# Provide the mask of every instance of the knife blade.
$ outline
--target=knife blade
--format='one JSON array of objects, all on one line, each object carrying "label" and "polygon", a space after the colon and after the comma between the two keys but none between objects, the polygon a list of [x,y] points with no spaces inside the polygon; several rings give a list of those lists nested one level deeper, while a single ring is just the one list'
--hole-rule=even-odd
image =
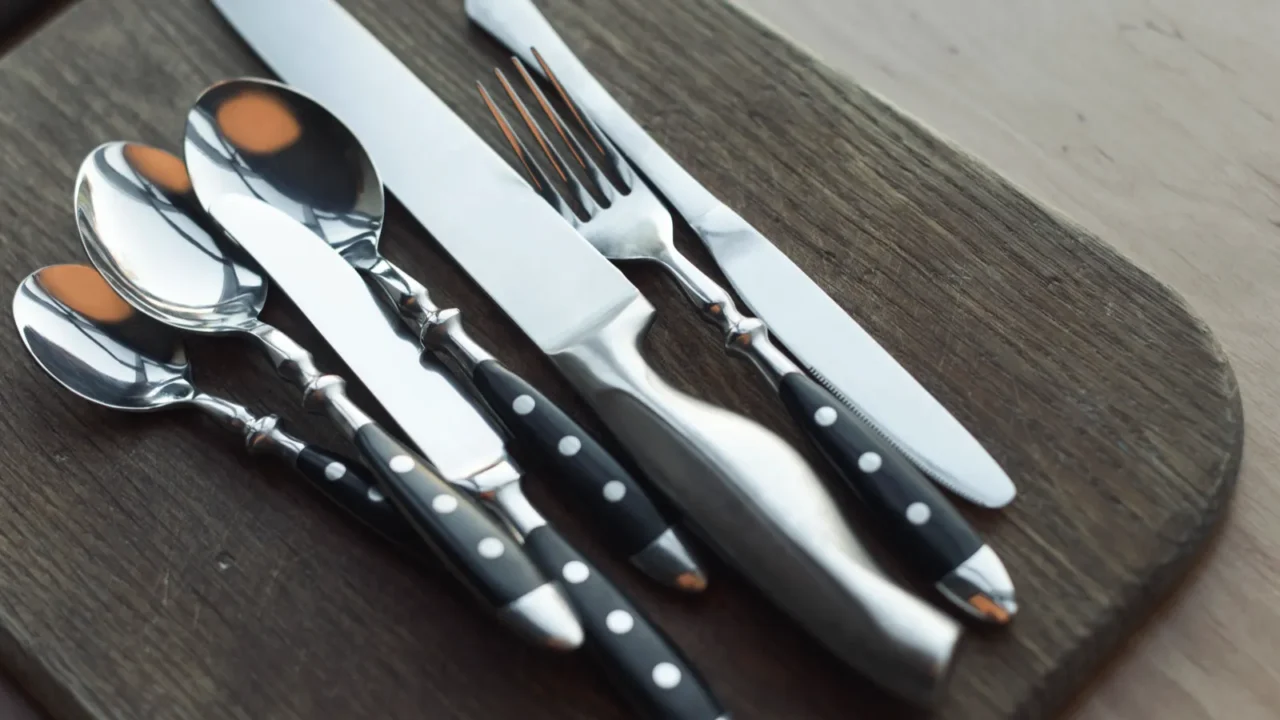
[{"label": "knife blade", "polygon": [[214,4],[277,74],[330,108],[364,143],[399,201],[547,355],[631,452],[645,473],[720,555],[841,659],[892,692],[922,705],[934,702],[945,682],[960,631],[958,623],[886,579],[866,554],[819,478],[795,450],[759,424],[671,389],[643,360],[637,345],[653,319],[653,309],[632,284],[539,198],[522,178],[342,6],[328,0],[215,0]]},{"label": "knife blade", "polygon": [[530,0],[465,0],[468,16],[533,68],[542,68],[531,52],[535,47],[573,98],[673,206],[705,244],[740,298],[812,375],[930,477],[970,501],[989,507],[1002,507],[1013,500],[1017,490],[1006,473],[975,437],[869,334],[783,252],[688,173],[638,124],[590,73]]}]

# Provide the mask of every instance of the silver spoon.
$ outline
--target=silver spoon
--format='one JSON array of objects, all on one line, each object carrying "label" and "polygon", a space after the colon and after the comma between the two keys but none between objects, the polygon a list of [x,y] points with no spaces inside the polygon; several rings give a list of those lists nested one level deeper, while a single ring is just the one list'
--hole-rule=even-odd
[{"label": "silver spoon", "polygon": [[[544,466],[582,507],[610,546],[658,581],[690,592],[705,589],[705,577],[669,523],[629,473],[580,426],[529,383],[506,368],[466,333],[458,310],[437,308],[423,285],[382,256],[377,248],[384,219],[384,188],[374,164],[354,134],[323,106],[288,86],[260,79],[239,79],[218,83],[204,92],[188,115],[184,155],[197,195],[205,207],[224,194],[245,194],[272,204],[312,230],[379,287],[384,299],[415,335],[442,358],[450,358],[524,450]],[[260,142],[282,133],[265,132],[268,127],[290,128],[289,143]],[[524,408],[512,402],[521,397],[534,401]]]},{"label": "silver spoon", "polygon": [[179,333],[130,307],[92,266],[69,264],[44,267],[28,276],[15,291],[13,317],[29,353],[52,378],[76,395],[102,406],[129,412],[147,412],[175,408],[194,408],[214,419],[223,428],[243,437],[249,453],[276,455],[290,464],[316,489],[367,526],[397,544],[414,545],[418,538],[410,525],[363,475],[368,471],[353,462],[283,432],[275,415],[257,416],[240,404],[196,390]]},{"label": "silver spoon", "polygon": [[439,478],[416,453],[381,428],[347,398],[342,378],[319,373],[309,353],[281,331],[257,318],[265,302],[267,285],[260,275],[232,256],[202,225],[184,164],[172,154],[144,145],[116,142],[97,147],[82,163],[75,192],[77,221],[88,255],[110,285],[136,309],[172,327],[196,333],[241,335],[260,345],[282,376],[303,391],[305,407],[313,412],[326,413],[357,446],[383,492],[392,498],[423,538],[482,600],[495,609],[502,620],[536,643],[559,649],[576,649],[583,641],[582,627],[556,584],[546,579],[523,550],[480,505]]},{"label": "silver spoon", "polygon": [[[185,155],[197,196],[207,205],[234,193],[270,203],[321,236],[355,268],[374,280],[404,320],[431,347],[446,350],[467,372],[484,398],[510,429],[555,462],[555,470],[583,495],[594,499],[593,516],[615,531],[609,538],[625,543],[633,538],[617,534],[619,525],[643,531],[648,551],[670,552],[668,544],[648,544],[666,533],[680,555],[658,564],[637,563],[664,580],[694,590],[705,584],[673,532],[620,466],[562,411],[556,409],[527,383],[505,369],[463,333],[456,311],[440,311],[432,304],[424,287],[379,255],[377,245],[384,214],[383,186],[371,161],[351,132],[319,104],[281,84],[256,80],[237,80],[218,84],[204,92],[189,116]],[[724,717],[724,709],[690,663],[653,622],[546,522],[519,493],[519,477],[505,481],[500,489],[459,482],[458,486],[492,502],[493,506],[524,538],[525,548],[546,573],[564,578],[563,587],[609,676],[641,716],[679,720],[713,720]],[[252,137],[245,138],[228,116],[251,102],[260,108]],[[292,129],[289,143],[258,143],[265,121],[280,114],[279,127]],[[515,397],[535,398],[526,414],[512,410]],[[610,482],[623,487],[623,494],[610,502]],[[577,441],[568,453],[561,444],[567,437]],[[646,522],[637,522],[634,513],[645,513]]]}]

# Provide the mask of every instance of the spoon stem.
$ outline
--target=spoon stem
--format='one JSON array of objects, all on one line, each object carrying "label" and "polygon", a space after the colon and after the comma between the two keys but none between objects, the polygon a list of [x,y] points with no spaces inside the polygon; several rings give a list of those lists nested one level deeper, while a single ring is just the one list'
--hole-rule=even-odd
[{"label": "spoon stem", "polygon": [[212,418],[221,426],[243,437],[247,450],[252,453],[274,455],[292,463],[305,448],[305,444],[279,429],[279,418],[273,414],[258,416],[243,406],[231,401],[199,391],[187,403]]},{"label": "spoon stem", "polygon": [[413,329],[428,349],[446,354],[457,363],[467,376],[471,375],[477,365],[487,360],[492,360],[493,356],[467,334],[461,322],[459,309],[440,309],[430,298],[427,288],[384,257],[379,256],[376,262],[364,269],[395,308],[401,319]]}]

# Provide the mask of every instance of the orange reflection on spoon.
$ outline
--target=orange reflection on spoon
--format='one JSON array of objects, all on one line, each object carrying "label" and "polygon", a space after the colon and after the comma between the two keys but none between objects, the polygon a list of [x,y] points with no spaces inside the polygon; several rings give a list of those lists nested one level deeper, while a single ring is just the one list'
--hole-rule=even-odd
[{"label": "orange reflection on spoon", "polygon": [[150,146],[131,143],[125,146],[123,153],[126,160],[133,169],[155,184],[176,194],[188,194],[192,189],[192,184],[183,162],[172,154]]},{"label": "orange reflection on spoon", "polygon": [[222,134],[241,151],[254,154],[268,154],[278,152],[294,144],[301,136],[302,128],[292,111],[282,99],[270,93],[258,90],[243,92],[224,101],[216,111],[216,122]]},{"label": "orange reflection on spoon", "polygon": [[121,322],[134,314],[133,308],[117,294],[96,269],[83,265],[58,265],[43,269],[38,276],[40,285],[55,298],[71,309],[94,321],[112,323]]}]

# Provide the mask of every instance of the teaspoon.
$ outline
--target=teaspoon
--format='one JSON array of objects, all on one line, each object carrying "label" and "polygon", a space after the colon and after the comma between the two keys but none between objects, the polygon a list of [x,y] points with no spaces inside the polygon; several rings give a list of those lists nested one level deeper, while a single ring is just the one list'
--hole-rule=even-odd
[{"label": "teaspoon", "polygon": [[258,319],[268,291],[264,278],[234,256],[203,225],[184,164],[172,154],[145,145],[117,142],[97,147],[82,163],[76,186],[76,220],[89,257],[110,285],[136,309],[170,326],[195,333],[244,336],[260,346],[282,377],[300,389],[307,410],[328,415],[356,446],[378,482],[380,490],[392,499],[425,540],[455,573],[512,628],[535,642],[556,649],[575,649],[584,641],[582,627],[556,584],[546,579],[515,540],[477,503],[442,480],[417,453],[384,430],[346,396],[344,381],[335,375],[321,375],[308,352],[280,330]]},{"label": "teaspoon", "polygon": [[94,268],[84,265],[66,264],[45,267],[26,277],[15,292],[12,312],[25,346],[42,369],[72,393],[101,406],[129,412],[148,412],[174,408],[194,408],[214,419],[220,427],[243,437],[249,453],[278,455],[296,469],[312,486],[368,527],[397,544],[408,545],[418,540],[411,526],[363,475],[364,469],[353,462],[283,432],[275,415],[257,416],[240,404],[197,390],[178,331],[139,313],[119,296]]}]

